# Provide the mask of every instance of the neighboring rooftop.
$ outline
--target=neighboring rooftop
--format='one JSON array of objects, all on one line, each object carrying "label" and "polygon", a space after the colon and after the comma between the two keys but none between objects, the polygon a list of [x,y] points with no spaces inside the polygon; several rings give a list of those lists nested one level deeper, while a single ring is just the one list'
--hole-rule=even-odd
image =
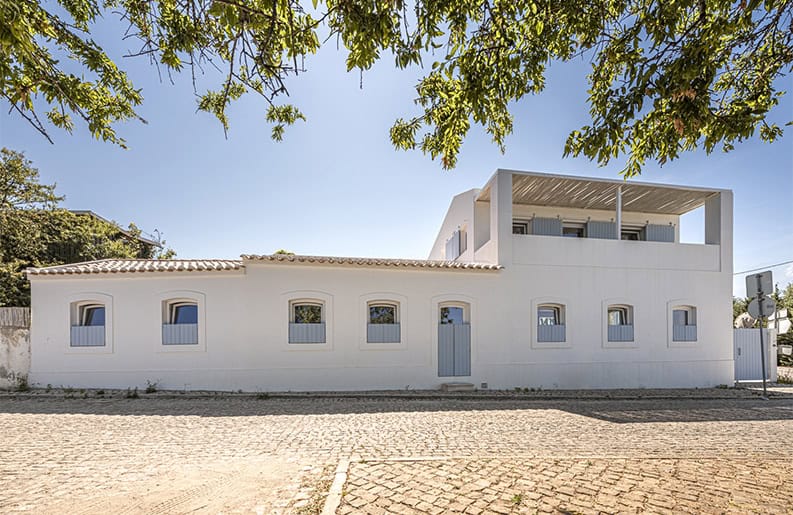
[{"label": "neighboring rooftop", "polygon": [[111,273],[169,272],[204,272],[238,270],[244,268],[241,260],[204,259],[200,260],[182,260],[178,259],[166,260],[140,259],[104,259],[100,260],[38,268],[28,268],[25,272],[29,275],[65,275]]},{"label": "neighboring rooftop", "polygon": [[367,267],[446,269],[489,270],[498,270],[504,267],[496,264],[432,260],[375,258],[347,257],[313,256],[282,254],[275,254],[271,255],[242,255],[241,258],[245,261],[260,261],[293,264],[356,266]]},{"label": "neighboring rooftop", "polygon": [[144,237],[142,232],[140,235],[135,235],[123,228],[115,222],[107,219],[96,213],[90,210],[68,210],[73,214],[85,216],[89,216],[118,228],[119,232],[131,239],[136,239],[141,242],[158,248],[162,248],[162,243],[153,239],[153,236],[149,237]]},{"label": "neighboring rooftop", "polygon": [[[622,207],[624,211],[648,213],[681,215],[702,206],[711,197],[724,190],[637,182],[630,180],[619,180],[581,177],[533,172],[524,172],[512,170],[497,170],[513,173],[512,197],[515,204],[591,209],[611,210],[615,208],[617,188],[622,188]],[[481,191],[477,200],[489,201],[492,178]]]}]

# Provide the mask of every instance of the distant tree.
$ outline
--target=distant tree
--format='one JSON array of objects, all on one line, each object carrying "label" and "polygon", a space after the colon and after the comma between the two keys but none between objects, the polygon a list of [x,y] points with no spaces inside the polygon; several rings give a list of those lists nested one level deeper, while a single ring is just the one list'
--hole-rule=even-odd
[{"label": "distant tree", "polygon": [[295,253],[284,249],[280,249],[276,251],[273,253],[276,255],[295,255]]},{"label": "distant tree", "polygon": [[73,262],[110,258],[171,258],[174,254],[173,250],[160,248],[143,242],[137,238],[141,231],[132,223],[127,231],[121,231],[117,225],[89,216],[82,215],[57,207],[63,197],[55,194],[55,185],[41,184],[38,170],[19,152],[3,148],[0,152],[0,306],[28,306],[30,301],[29,284],[24,275],[25,268],[36,266],[48,266]]},{"label": "distant tree", "polygon": [[780,303],[782,307],[788,309],[788,316],[793,317],[793,281],[781,292],[780,297]]},{"label": "distant tree", "polygon": [[514,103],[545,89],[547,68],[554,62],[590,62],[587,89],[591,123],[570,133],[563,152],[605,164],[618,157],[626,157],[625,175],[638,174],[649,159],[662,165],[695,148],[728,150],[756,134],[771,143],[784,133],[768,116],[776,109],[793,61],[793,4],[788,0],[649,0],[542,0],[413,0],[311,0],[101,0],[0,0],[0,99],[49,139],[49,125],[72,132],[76,120],[97,138],[125,145],[115,128],[123,121],[141,119],[136,110],[144,98],[91,35],[96,20],[116,12],[128,26],[118,38],[133,46],[130,56],[144,56],[168,73],[191,72],[193,79],[209,68],[221,71],[210,91],[196,92],[199,110],[213,114],[227,130],[229,105],[249,92],[264,98],[273,139],[281,140],[286,126],[304,118],[297,106],[279,101],[288,94],[287,83],[304,71],[305,58],[317,53],[325,42],[347,48],[346,71],[367,70],[388,55],[397,68],[419,67],[423,76],[415,86],[418,114],[396,121],[389,134],[395,148],[418,149],[452,169],[472,124],[481,126],[501,150],[513,128]]},{"label": "distant tree", "polygon": [[742,298],[738,297],[733,297],[733,319],[734,321],[742,314],[747,312],[748,307],[749,299]]}]

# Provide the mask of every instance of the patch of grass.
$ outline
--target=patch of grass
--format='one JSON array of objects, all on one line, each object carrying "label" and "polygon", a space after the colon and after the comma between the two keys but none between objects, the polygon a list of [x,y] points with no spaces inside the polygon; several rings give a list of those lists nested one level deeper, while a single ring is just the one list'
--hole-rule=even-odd
[{"label": "patch of grass", "polygon": [[779,375],[777,379],[777,383],[780,384],[793,384],[793,377],[790,377],[786,375]]},{"label": "patch of grass", "polygon": [[292,510],[291,513],[298,515],[317,515],[321,514],[327,496],[332,482],[332,468],[326,468],[322,474],[322,479],[311,482],[303,482],[300,488],[310,488],[311,492],[307,504]]},{"label": "patch of grass", "polygon": [[76,391],[72,388],[67,386],[68,387],[64,387],[63,390],[64,394],[69,395],[73,394]]},{"label": "patch of grass", "polygon": [[130,399],[139,399],[138,388],[136,387],[133,389],[128,388],[126,393],[125,398]]},{"label": "patch of grass", "polygon": [[105,391],[103,390],[97,390],[96,393],[97,396],[101,397],[105,395]]},{"label": "patch of grass", "polygon": [[268,393],[264,392],[261,392],[256,395],[256,399],[261,400],[265,400],[270,398],[270,396]]},{"label": "patch of grass", "polygon": [[149,394],[156,393],[158,390],[158,382],[152,382],[147,380],[147,385],[145,391],[145,393]]},{"label": "patch of grass", "polygon": [[520,494],[516,494],[512,497],[511,502],[516,506],[521,504],[522,502],[522,495]]}]

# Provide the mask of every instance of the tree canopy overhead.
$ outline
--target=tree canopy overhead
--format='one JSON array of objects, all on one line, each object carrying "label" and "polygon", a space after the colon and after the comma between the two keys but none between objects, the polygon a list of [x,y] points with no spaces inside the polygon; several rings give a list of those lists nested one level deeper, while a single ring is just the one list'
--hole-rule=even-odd
[{"label": "tree canopy overhead", "polygon": [[[401,150],[418,148],[451,169],[472,123],[482,125],[502,151],[513,126],[512,103],[544,89],[546,70],[551,63],[585,59],[592,63],[588,89],[591,123],[571,131],[564,148],[565,155],[586,156],[603,166],[619,156],[627,159],[623,174],[636,175],[648,160],[663,164],[694,148],[731,150],[735,144],[755,135],[770,143],[781,136],[784,129],[767,120],[779,101],[778,80],[790,72],[793,61],[793,0],[596,0],[584,3],[574,0],[311,0],[199,0],[58,0],[58,6],[38,0],[0,0],[0,94],[12,109],[49,138],[48,124],[72,132],[75,118],[82,120],[95,137],[125,145],[115,128],[120,121],[138,118],[135,109],[142,101],[141,93],[89,34],[99,16],[117,13],[130,25],[124,37],[138,42],[137,56],[146,56],[173,73],[216,67],[223,79],[198,97],[199,109],[214,114],[227,131],[227,106],[248,92],[263,96],[274,140],[281,140],[286,126],[304,118],[298,107],[284,101],[288,81],[303,71],[306,57],[315,53],[325,41],[339,40],[347,50],[347,70],[365,70],[388,55],[399,69],[421,65],[426,72],[415,87],[419,115],[397,119],[390,132],[392,143]],[[60,56],[66,56],[85,73],[69,73]]]}]

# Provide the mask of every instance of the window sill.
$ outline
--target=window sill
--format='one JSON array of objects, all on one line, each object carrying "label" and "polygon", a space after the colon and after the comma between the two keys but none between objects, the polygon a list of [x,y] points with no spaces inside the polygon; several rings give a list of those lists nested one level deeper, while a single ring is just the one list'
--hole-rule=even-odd
[{"label": "window sill", "polygon": [[603,348],[610,349],[623,349],[638,348],[638,345],[636,341],[603,341]]},{"label": "window sill", "polygon": [[570,342],[543,342],[533,341],[531,347],[534,349],[556,349],[571,348],[572,346]]},{"label": "window sill", "polygon": [[680,341],[668,340],[668,348],[690,348],[695,347],[699,344],[697,340],[691,341]]},{"label": "window sill", "polygon": [[160,342],[158,346],[157,352],[166,354],[169,353],[193,353],[206,352],[206,346],[200,342],[197,344],[163,344]]}]

